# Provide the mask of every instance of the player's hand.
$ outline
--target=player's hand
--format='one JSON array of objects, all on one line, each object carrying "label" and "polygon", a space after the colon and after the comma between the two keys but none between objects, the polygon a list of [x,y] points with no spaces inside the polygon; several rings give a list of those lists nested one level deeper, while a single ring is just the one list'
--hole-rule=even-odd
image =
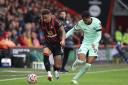
[{"label": "player's hand", "polygon": [[65,45],[65,41],[63,39],[60,43],[60,44],[63,48]]}]

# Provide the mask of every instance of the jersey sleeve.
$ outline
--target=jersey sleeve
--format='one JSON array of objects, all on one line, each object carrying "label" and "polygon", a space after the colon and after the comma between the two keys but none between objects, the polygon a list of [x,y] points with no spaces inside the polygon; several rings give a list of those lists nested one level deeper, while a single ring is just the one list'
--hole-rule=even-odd
[{"label": "jersey sleeve", "polygon": [[76,30],[77,30],[81,29],[80,24],[81,23],[77,23],[73,28]]},{"label": "jersey sleeve", "polygon": [[98,20],[96,24],[96,26],[95,30],[97,31],[101,31],[102,27],[101,25],[101,21]]},{"label": "jersey sleeve", "polygon": [[96,26],[96,36],[97,36],[93,43],[94,44],[99,43],[101,39],[102,33],[101,28],[102,30],[101,22],[99,21]]},{"label": "jersey sleeve", "polygon": [[66,38],[67,38],[73,34],[75,30],[77,30],[81,29],[80,24],[79,26],[79,21],[73,28],[66,33]]}]

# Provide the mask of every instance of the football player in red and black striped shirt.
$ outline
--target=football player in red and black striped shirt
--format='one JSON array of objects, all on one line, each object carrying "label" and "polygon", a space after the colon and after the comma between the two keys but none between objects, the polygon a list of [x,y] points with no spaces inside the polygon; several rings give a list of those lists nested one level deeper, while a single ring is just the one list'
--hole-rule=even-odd
[{"label": "football player in red and black striped shirt", "polygon": [[54,61],[54,66],[55,78],[57,79],[59,78],[59,74],[58,71],[60,70],[61,64],[61,56],[62,52],[61,51],[61,46],[62,48],[65,44],[65,33],[64,26],[54,17],[53,16],[51,12],[49,11],[51,10],[46,9],[42,11],[40,24],[41,28],[44,33],[45,39],[45,46],[43,50],[44,59],[44,63],[46,70],[48,73],[48,80],[51,81],[52,79],[52,75],[50,69],[49,54],[50,56],[52,52],[53,55]]}]

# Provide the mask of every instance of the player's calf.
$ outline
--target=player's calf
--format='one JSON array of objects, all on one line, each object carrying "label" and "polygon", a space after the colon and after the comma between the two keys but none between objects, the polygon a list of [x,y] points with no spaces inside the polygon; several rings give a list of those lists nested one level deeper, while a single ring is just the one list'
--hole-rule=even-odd
[{"label": "player's calf", "polygon": [[77,59],[76,59],[72,66],[72,71],[75,71],[77,68],[78,64],[85,64],[87,62]]}]

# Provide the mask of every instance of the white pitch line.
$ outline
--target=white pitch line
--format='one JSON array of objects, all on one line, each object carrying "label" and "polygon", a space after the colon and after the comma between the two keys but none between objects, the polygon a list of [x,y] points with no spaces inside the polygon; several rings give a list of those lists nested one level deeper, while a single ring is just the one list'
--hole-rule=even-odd
[{"label": "white pitch line", "polygon": [[0,71],[1,72],[6,72],[19,73],[29,73],[33,71],[20,71],[8,70],[4,70]]},{"label": "white pitch line", "polygon": [[16,76],[14,77],[19,76],[24,76],[22,75],[0,75],[1,76],[5,77],[10,76]]},{"label": "white pitch line", "polygon": [[107,70],[99,71],[91,72],[86,72],[88,73],[92,73],[90,74],[97,73],[102,73],[107,72],[120,71],[124,71],[128,70],[128,69],[110,69],[112,70]]},{"label": "white pitch line", "polygon": [[1,81],[6,81],[13,80],[24,79],[26,77],[20,77],[22,78],[17,78],[5,79],[0,80]]},{"label": "white pitch line", "polygon": [[[128,69],[113,69],[111,70],[98,71],[92,72],[87,72],[88,74],[99,73],[109,72],[120,71],[124,71],[128,70]],[[21,78],[17,78],[5,79],[0,80],[1,81],[7,81],[12,80],[25,79],[25,77],[19,77]],[[71,75],[76,73],[68,73],[70,74],[66,74],[67,75]],[[40,77],[45,77],[43,76],[37,76]],[[61,74],[64,75],[65,75],[65,74]]]}]

